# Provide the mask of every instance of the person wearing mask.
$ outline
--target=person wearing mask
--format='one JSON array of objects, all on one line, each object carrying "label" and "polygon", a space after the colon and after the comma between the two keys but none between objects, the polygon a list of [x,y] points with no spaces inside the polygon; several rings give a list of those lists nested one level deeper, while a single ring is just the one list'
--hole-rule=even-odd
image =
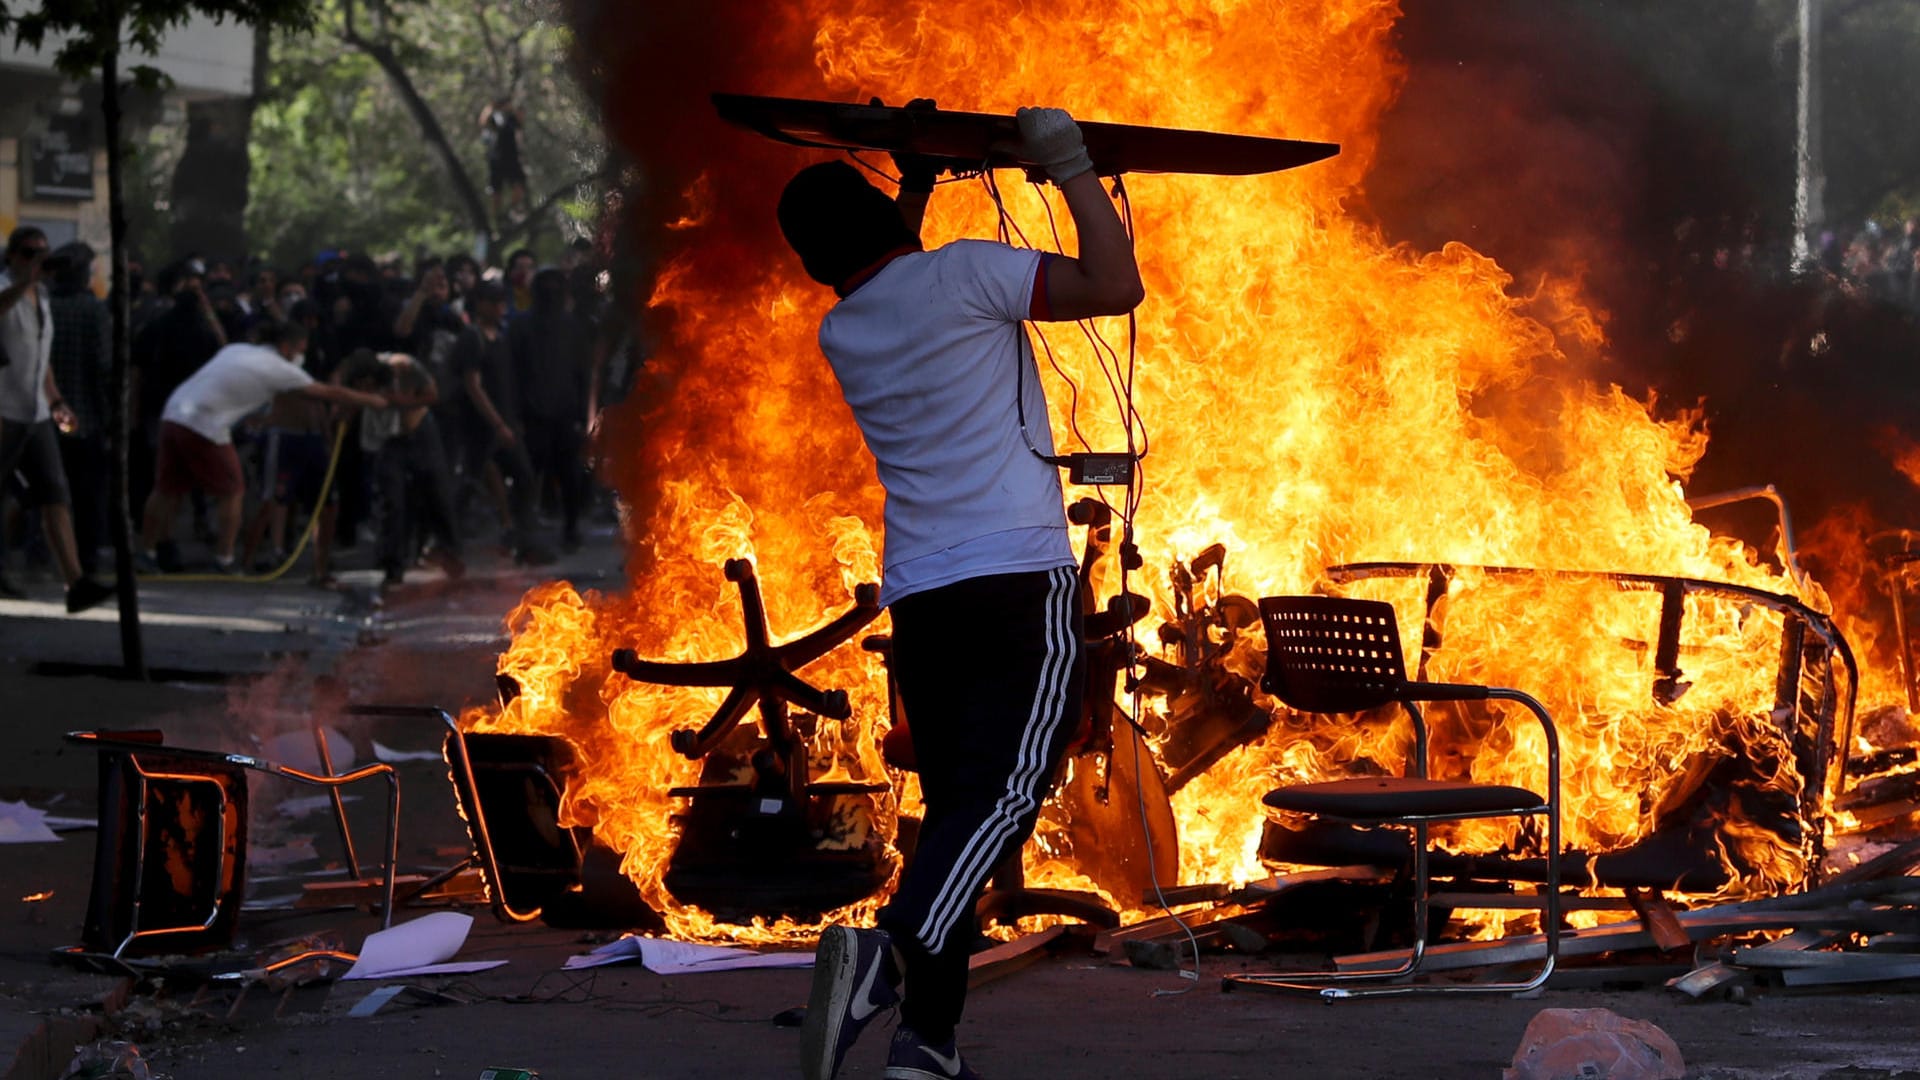
[{"label": "person wearing mask", "polygon": [[505,506],[509,546],[517,562],[539,566],[553,561],[553,555],[535,543],[533,516],[537,485],[520,422],[519,383],[504,321],[506,310],[506,294],[497,284],[480,283],[469,296],[473,324],[464,332],[454,351],[451,368],[461,381],[469,413],[469,446],[476,466],[496,469],[503,487],[497,494]]},{"label": "person wearing mask", "polygon": [[63,398],[52,367],[54,327],[49,291],[42,281],[42,265],[48,253],[48,242],[41,229],[22,225],[9,236],[5,253],[6,271],[0,275],[0,345],[9,363],[0,369],[0,485],[18,473],[25,485],[27,505],[38,507],[46,540],[66,587],[66,610],[78,613],[113,595],[115,590],[85,574],[78,555],[70,507],[70,498],[57,432],[78,430],[75,415]]},{"label": "person wearing mask", "polygon": [[481,279],[480,265],[471,255],[459,253],[446,258],[444,265],[449,284],[451,310],[462,319],[463,324],[467,321],[465,301],[468,294]]},{"label": "person wearing mask", "polygon": [[216,500],[215,565],[223,572],[237,572],[234,547],[240,527],[244,481],[240,463],[231,441],[231,429],[244,417],[268,404],[277,393],[293,391],[333,403],[377,409],[387,406],[385,398],[314,380],[300,365],[309,334],[305,326],[290,322],[262,326],[258,344],[242,343],[227,346],[170,395],[163,410],[154,486],[144,511],[142,570],[157,572],[158,545],[168,539],[181,499],[197,490]]},{"label": "person wearing mask", "polygon": [[508,308],[506,317],[509,321],[532,308],[531,283],[536,267],[536,258],[531,250],[520,248],[511,253],[505,267],[503,283],[507,289]]},{"label": "person wearing mask", "polygon": [[900,194],[891,200],[845,161],[811,166],[791,179],[778,202],[778,226],[809,276],[840,298],[821,322],[818,340],[875,460],[886,495],[881,603],[892,615],[893,673],[910,728],[926,809],[915,850],[875,928],[829,927],[820,940],[802,1038],[802,1073],[809,1080],[832,1078],[864,1027],[891,1005],[901,1008],[884,1075],[915,1080],[974,1078],[954,1043],[966,996],[975,902],[992,868],[1024,844],[1055,776],[1079,705],[1085,666],[1076,572],[1041,381],[1024,322],[1126,314],[1144,297],[1132,244],[1088,157],[1079,127],[1063,109],[1021,109],[1016,115],[1024,159],[1043,169],[1063,194],[1079,240],[1077,257],[1055,256],[972,239],[924,251],[918,233],[936,170],[923,161],[903,160]]},{"label": "person wearing mask", "polygon": [[452,347],[466,326],[451,307],[451,284],[444,265],[437,260],[424,260],[416,270],[417,284],[396,315],[392,329],[392,339],[404,354],[416,358],[438,381],[445,377]]},{"label": "person wearing mask", "polygon": [[541,485],[552,484],[558,493],[563,520],[562,549],[571,552],[580,546],[580,521],[586,499],[585,442],[590,343],[580,321],[569,308],[567,275],[551,267],[538,272],[532,282],[533,306],[529,313],[509,327],[510,349],[518,381],[521,424],[529,457]]},{"label": "person wearing mask", "polygon": [[240,301],[245,318],[246,326],[250,328],[264,321],[286,321],[286,309],[279,303],[279,282],[277,272],[270,267],[259,265],[250,270],[247,288]]}]

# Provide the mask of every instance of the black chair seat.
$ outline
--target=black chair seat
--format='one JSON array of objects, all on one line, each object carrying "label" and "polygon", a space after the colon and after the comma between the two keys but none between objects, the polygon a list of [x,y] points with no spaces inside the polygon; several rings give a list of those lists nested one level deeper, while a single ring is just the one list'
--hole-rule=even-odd
[{"label": "black chair seat", "polygon": [[1266,794],[1264,804],[1282,810],[1360,820],[1431,816],[1515,813],[1543,808],[1546,802],[1537,794],[1518,787],[1405,777],[1365,777],[1282,787]]}]

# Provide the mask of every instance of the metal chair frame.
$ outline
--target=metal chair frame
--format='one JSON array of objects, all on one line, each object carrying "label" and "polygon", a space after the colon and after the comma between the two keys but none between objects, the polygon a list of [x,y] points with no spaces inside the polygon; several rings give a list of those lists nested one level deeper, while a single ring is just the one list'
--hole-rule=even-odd
[{"label": "metal chair frame", "polygon": [[[318,774],[247,755],[172,746],[161,743],[115,738],[113,732],[79,731],[66,734],[67,741],[101,750],[124,752],[138,777],[134,837],[136,865],[131,930],[110,955],[117,960],[134,941],[147,936],[210,929],[222,913],[222,903],[217,894],[212,911],[203,925],[140,929],[139,912],[142,905],[147,834],[146,792],[149,780],[216,783],[204,775],[147,770],[138,759],[143,753],[240,767],[327,789],[333,794],[349,866],[356,879],[361,873],[339,799],[340,787],[377,776],[386,777],[388,796],[382,928],[392,926],[398,838],[399,788],[397,772],[390,765],[376,762],[340,775]],[[220,788],[222,811],[227,807],[226,789]],[[219,827],[223,846],[225,838],[224,814]]]},{"label": "metal chair frame", "polygon": [[[1557,962],[1560,927],[1560,756],[1557,731],[1549,713],[1535,698],[1517,689],[1408,680],[1405,675],[1400,641],[1392,605],[1378,601],[1315,596],[1263,598],[1260,602],[1270,650],[1261,688],[1300,712],[1353,714],[1395,703],[1408,713],[1416,730],[1412,778],[1429,778],[1429,730],[1418,703],[1445,701],[1508,701],[1524,706],[1540,723],[1547,749],[1547,796],[1539,806],[1497,811],[1410,813],[1356,817],[1318,812],[1314,817],[1354,825],[1406,827],[1413,833],[1413,939],[1405,962],[1393,969],[1347,973],[1316,971],[1249,973],[1224,976],[1222,987],[1317,993],[1325,1000],[1421,993],[1523,993],[1540,988],[1551,975]],[[1547,879],[1540,902],[1547,955],[1537,971],[1524,981],[1437,984],[1409,982],[1351,988],[1344,984],[1403,981],[1417,974],[1425,954],[1431,905],[1428,826],[1452,821],[1537,815],[1547,818]],[[1284,626],[1294,620],[1324,625],[1301,629]]]},{"label": "metal chair frame", "polygon": [[445,728],[446,752],[456,798],[468,829],[472,852],[464,859],[427,880],[409,893],[409,901],[425,895],[469,868],[478,868],[488,888],[489,904],[498,921],[509,923],[523,923],[539,919],[543,908],[517,908],[508,900],[500,861],[495,850],[463,730],[450,712],[435,706],[360,704],[346,707],[346,715],[373,718],[432,721]]}]

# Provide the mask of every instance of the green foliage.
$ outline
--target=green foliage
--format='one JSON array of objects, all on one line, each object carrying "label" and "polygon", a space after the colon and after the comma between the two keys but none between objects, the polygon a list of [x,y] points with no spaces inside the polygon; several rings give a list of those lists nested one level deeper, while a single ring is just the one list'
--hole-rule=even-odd
[{"label": "green foliage", "polygon": [[[70,34],[56,52],[56,64],[63,73],[80,80],[96,77],[110,52],[129,51],[147,56],[157,53],[168,31],[185,23],[192,15],[203,15],[220,22],[232,18],[251,25],[296,28],[310,24],[313,0],[42,0],[38,3],[0,0],[0,32],[11,32],[22,47],[38,48],[49,34]],[[159,77],[152,68],[138,67],[133,72],[142,82],[151,83]]]},{"label": "green foliage", "polygon": [[1920,145],[1912,136],[1920,121],[1920,10],[1908,2],[1870,2],[1831,5],[1823,44],[1824,84],[1823,132],[1828,220],[1842,228],[1856,227],[1866,218],[1875,215],[1891,226],[1920,207]]},{"label": "green foliage", "polygon": [[[367,53],[345,44],[342,0],[322,0],[312,32],[281,35],[275,42],[271,76],[254,116],[251,148],[253,185],[246,225],[255,245],[281,266],[304,261],[323,248],[346,247],[362,251],[447,254],[475,249],[475,230],[444,169],[389,78]],[[391,47],[432,112],[475,186],[485,189],[486,170],[477,122],[483,106],[500,94],[513,93],[525,119],[520,145],[534,205],[598,168],[604,142],[565,63],[570,41],[566,27],[548,3],[410,0],[358,8],[354,30]],[[570,222],[591,216],[593,199],[579,199],[570,188],[540,220]],[[536,246],[555,252],[565,239],[557,228],[536,234]]]}]

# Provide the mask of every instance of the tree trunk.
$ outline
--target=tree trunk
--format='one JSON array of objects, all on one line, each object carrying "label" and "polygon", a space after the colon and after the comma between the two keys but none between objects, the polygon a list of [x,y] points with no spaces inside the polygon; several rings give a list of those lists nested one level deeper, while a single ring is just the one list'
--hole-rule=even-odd
[{"label": "tree trunk", "polygon": [[248,97],[194,102],[187,105],[187,143],[172,177],[171,200],[174,216],[170,232],[171,250],[179,252],[197,251],[243,261],[250,251],[245,229],[245,212],[250,192],[250,159],[248,151],[252,119],[266,79],[271,32],[263,27],[254,27],[253,91]]},{"label": "tree trunk", "polygon": [[106,142],[111,246],[111,326],[112,368],[110,529],[114,555],[123,664],[128,677],[145,680],[147,673],[139,615],[137,583],[134,571],[132,519],[129,504],[129,445],[131,433],[130,356],[129,326],[130,314],[126,252],[127,223],[123,200],[123,158],[121,140],[121,109],[118,70],[121,19],[118,0],[103,0],[102,15],[106,22],[107,49],[102,66],[102,107]]}]

